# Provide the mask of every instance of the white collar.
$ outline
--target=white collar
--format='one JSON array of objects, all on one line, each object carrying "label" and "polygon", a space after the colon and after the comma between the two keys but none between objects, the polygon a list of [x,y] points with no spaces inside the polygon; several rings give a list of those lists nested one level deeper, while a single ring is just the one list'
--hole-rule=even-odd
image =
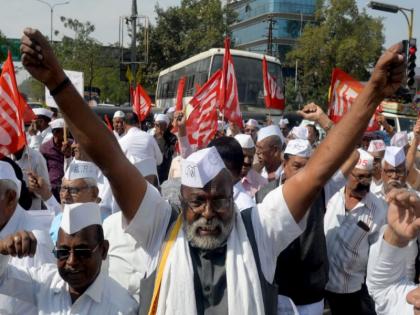
[{"label": "white collar", "polygon": [[52,131],[51,127],[48,127],[42,131],[41,132],[41,136],[44,137],[49,133],[52,133]]},{"label": "white collar", "polygon": [[18,204],[12,216],[0,232],[0,239],[2,239],[9,235],[14,233],[17,232],[17,231],[19,224],[22,220],[23,215],[25,210],[23,210],[20,206]]}]

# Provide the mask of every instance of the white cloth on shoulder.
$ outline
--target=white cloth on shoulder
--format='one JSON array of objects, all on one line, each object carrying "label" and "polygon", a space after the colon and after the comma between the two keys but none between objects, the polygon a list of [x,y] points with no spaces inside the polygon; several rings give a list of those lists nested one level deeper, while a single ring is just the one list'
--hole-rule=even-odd
[{"label": "white cloth on shoulder", "polygon": [[[260,283],[255,260],[251,246],[248,239],[245,227],[240,214],[235,211],[235,219],[232,231],[227,241],[226,271],[228,302],[228,314],[265,314]],[[196,303],[194,294],[190,294],[188,299],[185,298],[185,292],[194,292],[194,272],[188,242],[185,236],[183,229],[181,228],[167,261],[164,272],[161,287],[157,314],[161,315],[166,314],[197,314]]]}]

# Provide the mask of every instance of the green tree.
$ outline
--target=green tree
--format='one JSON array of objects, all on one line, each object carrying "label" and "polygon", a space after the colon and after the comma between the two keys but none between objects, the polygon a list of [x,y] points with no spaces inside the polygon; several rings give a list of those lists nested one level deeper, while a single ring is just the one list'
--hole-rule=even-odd
[{"label": "green tree", "polygon": [[[299,67],[298,71],[299,87],[305,101],[314,101],[325,107],[327,102],[328,91],[333,67],[338,67],[361,81],[369,79],[369,70],[380,55],[384,41],[382,20],[370,17],[364,10],[360,12],[357,7],[355,0],[331,0],[329,1],[321,1],[315,15],[315,22],[306,26],[294,49],[287,54],[286,62],[293,67],[297,59]],[[291,92],[292,84],[287,86],[286,94]]]},{"label": "green tree", "polygon": [[8,43],[7,39],[1,31],[0,32],[0,63],[4,61],[7,57],[7,47]]},{"label": "green tree", "polygon": [[70,37],[64,36],[61,42],[55,44],[54,48],[57,55],[64,68],[69,70],[80,71],[84,73],[84,81],[87,88],[97,87],[101,89],[101,100],[104,101],[119,104],[128,101],[127,84],[119,81],[119,50],[117,46],[113,47],[103,47],[97,40],[92,37],[92,34],[95,30],[95,26],[89,22],[82,23],[76,19],[61,17],[61,20],[66,28],[74,31],[74,37]]},{"label": "green tree", "polygon": [[156,20],[155,25],[150,28],[150,55],[149,62],[144,72],[143,78],[150,89],[155,86],[159,71],[173,65],[194,55],[214,47],[223,47],[224,36],[228,25],[234,22],[236,16],[234,12],[222,5],[220,0],[182,0],[180,6],[173,6],[165,9],[156,6]]}]

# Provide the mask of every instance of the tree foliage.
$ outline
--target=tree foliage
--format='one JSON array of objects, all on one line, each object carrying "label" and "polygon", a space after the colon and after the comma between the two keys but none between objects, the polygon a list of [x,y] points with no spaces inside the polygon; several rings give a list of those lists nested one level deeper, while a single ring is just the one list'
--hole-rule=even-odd
[{"label": "tree foliage", "polygon": [[287,55],[286,61],[292,66],[298,61],[299,88],[305,101],[314,101],[321,105],[326,104],[332,69],[337,66],[357,79],[363,81],[369,79],[369,71],[381,53],[384,40],[382,19],[371,18],[365,11],[359,11],[355,0],[329,0],[320,4],[315,16],[315,23],[306,25],[301,36],[298,40],[296,47]]},{"label": "tree foliage", "polygon": [[[0,32],[0,47],[3,46],[7,45],[7,39],[1,31]],[[1,49],[0,50],[0,63],[4,61],[7,57],[7,52],[6,52]]]}]

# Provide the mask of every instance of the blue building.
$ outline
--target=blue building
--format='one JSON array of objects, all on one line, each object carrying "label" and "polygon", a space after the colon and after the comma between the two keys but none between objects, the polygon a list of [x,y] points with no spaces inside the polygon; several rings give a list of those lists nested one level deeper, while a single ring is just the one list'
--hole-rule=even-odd
[{"label": "blue building", "polygon": [[235,48],[262,53],[266,53],[271,54],[283,60],[285,55],[295,43],[298,36],[299,37],[304,26],[309,21],[313,21],[317,0],[229,0],[228,4],[237,14],[237,21],[230,26],[232,40]]}]

